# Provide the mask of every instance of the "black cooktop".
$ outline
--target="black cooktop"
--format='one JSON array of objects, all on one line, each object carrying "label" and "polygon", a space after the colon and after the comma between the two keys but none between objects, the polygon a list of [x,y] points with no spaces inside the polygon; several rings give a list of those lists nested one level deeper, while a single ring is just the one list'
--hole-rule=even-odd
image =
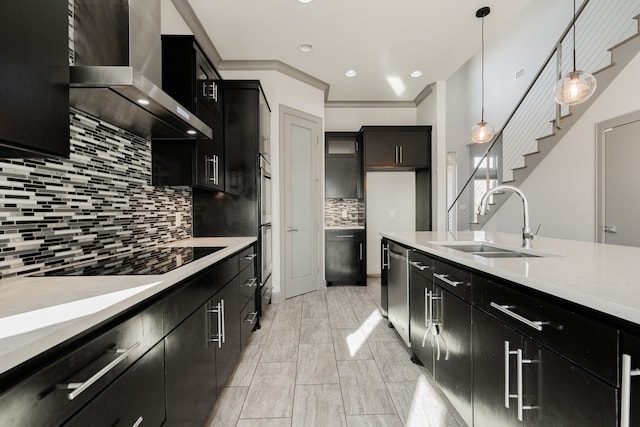
[{"label": "black cooktop", "polygon": [[50,270],[34,274],[33,276],[91,276],[114,275],[146,275],[163,274],[225,248],[223,247],[153,247],[127,252],[101,255],[93,260]]}]

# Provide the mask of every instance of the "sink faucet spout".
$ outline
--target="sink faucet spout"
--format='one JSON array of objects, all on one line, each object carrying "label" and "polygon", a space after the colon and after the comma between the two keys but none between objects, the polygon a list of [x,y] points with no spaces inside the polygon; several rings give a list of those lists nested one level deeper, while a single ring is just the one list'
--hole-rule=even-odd
[{"label": "sink faucet spout", "polygon": [[525,195],[519,188],[508,185],[499,185],[488,190],[482,197],[479,208],[479,215],[486,215],[488,202],[491,195],[497,192],[504,191],[510,191],[515,193],[521,198],[523,206],[523,217],[522,240],[522,247],[527,249],[531,248],[531,242],[534,236],[531,232],[529,221],[528,201]]}]

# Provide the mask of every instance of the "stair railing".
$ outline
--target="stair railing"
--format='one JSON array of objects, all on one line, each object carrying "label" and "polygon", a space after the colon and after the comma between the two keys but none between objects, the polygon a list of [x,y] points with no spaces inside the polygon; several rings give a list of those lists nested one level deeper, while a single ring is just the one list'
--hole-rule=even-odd
[{"label": "stair railing", "polygon": [[570,108],[557,105],[553,98],[553,89],[557,80],[573,68],[572,55],[562,52],[573,52],[572,28],[575,20],[578,58],[577,68],[591,72],[610,65],[611,59],[608,49],[638,31],[638,24],[631,19],[640,12],[640,6],[637,0],[585,0],[580,6],[548,56],[500,130],[487,146],[474,144],[469,146],[472,173],[447,209],[449,231],[468,230],[477,222],[477,210],[482,194],[497,185],[504,183],[520,184],[513,182],[513,170],[524,166],[524,155],[538,151],[538,139],[551,135],[563,126],[563,120],[570,112]]}]

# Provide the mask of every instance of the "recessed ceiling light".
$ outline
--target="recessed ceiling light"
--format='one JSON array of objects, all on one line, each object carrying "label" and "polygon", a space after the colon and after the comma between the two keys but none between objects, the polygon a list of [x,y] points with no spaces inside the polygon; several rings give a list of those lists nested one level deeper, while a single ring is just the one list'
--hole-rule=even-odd
[{"label": "recessed ceiling light", "polygon": [[298,48],[301,52],[308,53],[312,51],[313,50],[313,46],[309,43],[303,43],[299,45]]},{"label": "recessed ceiling light", "polygon": [[410,77],[415,78],[422,76],[423,72],[419,70],[415,70],[410,73]]},{"label": "recessed ceiling light", "polygon": [[187,130],[187,133],[191,135],[195,135],[197,132],[194,130]]},{"label": "recessed ceiling light", "polygon": [[357,74],[358,73],[354,70],[349,70],[345,72],[345,76],[350,77],[355,77]]},{"label": "recessed ceiling light", "polygon": [[150,102],[146,99],[140,98],[142,99],[138,99],[137,102],[142,105],[149,105]]},{"label": "recessed ceiling light", "polygon": [[305,4],[310,3],[313,1],[311,0],[298,0],[298,2]]}]

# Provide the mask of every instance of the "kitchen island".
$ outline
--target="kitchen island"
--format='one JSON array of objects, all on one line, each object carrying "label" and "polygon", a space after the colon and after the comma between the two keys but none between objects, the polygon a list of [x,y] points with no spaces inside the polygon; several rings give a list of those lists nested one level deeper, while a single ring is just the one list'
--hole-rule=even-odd
[{"label": "kitchen island", "polygon": [[640,272],[640,249],[540,237],[533,241],[533,249],[521,249],[521,236],[488,232],[427,232],[403,233],[383,232],[383,289],[388,285],[390,293],[397,284],[384,282],[390,276],[387,255],[389,243],[398,243],[408,249],[408,308],[410,316],[410,347],[416,361],[422,363],[469,425],[482,426],[536,425],[616,426],[640,425],[640,405],[632,403],[640,396],[639,380],[632,380],[631,370],[638,367],[640,326],[640,288],[637,283]]}]

